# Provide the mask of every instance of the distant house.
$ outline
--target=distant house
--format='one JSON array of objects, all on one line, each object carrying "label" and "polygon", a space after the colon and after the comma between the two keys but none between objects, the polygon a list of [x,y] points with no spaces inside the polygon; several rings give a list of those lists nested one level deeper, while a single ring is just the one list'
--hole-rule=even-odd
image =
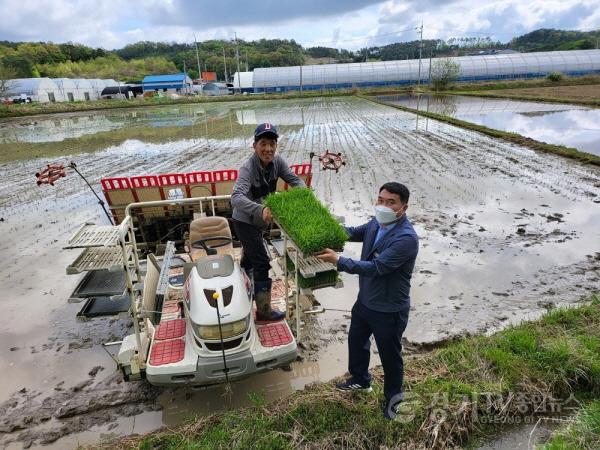
[{"label": "distant house", "polygon": [[180,74],[156,75],[147,76],[143,79],[142,84],[144,93],[149,92],[175,93],[180,94],[188,94],[192,93],[192,79],[185,73],[178,73]]}]

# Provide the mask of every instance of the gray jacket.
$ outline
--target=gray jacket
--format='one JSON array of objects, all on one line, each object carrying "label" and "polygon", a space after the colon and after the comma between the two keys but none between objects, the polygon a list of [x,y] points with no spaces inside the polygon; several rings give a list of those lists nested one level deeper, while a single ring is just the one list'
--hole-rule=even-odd
[{"label": "gray jacket", "polygon": [[285,182],[293,187],[304,187],[305,183],[296,175],[292,172],[287,163],[280,155],[276,154],[274,159],[267,167],[263,167],[258,156],[255,152],[242,166],[239,170],[237,179],[231,197],[231,204],[233,208],[233,219],[263,228],[267,225],[262,218],[263,205],[261,204],[264,197],[270,193],[275,192],[278,178],[282,178]]}]

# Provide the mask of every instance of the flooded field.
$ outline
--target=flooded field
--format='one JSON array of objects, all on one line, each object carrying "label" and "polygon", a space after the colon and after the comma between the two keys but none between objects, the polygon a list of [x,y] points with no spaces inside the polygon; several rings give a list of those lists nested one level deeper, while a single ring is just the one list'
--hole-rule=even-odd
[{"label": "flooded field", "polygon": [[517,133],[546,143],[563,145],[600,156],[600,109],[571,105],[520,101],[505,99],[459,96],[436,96],[424,95],[419,98],[412,96],[386,96],[379,99],[411,108],[445,115],[486,126],[490,128]]},{"label": "flooded field", "polygon": [[[450,125],[422,118],[361,99],[334,98],[277,102],[264,101],[92,113],[3,121],[0,133],[0,229],[4,237],[0,249],[4,265],[0,274],[2,316],[0,332],[0,368],[3,382],[0,388],[0,445],[15,448],[44,445],[48,448],[66,448],[116,434],[139,433],[199,415],[249,404],[249,392],[273,400],[315,381],[326,381],[346,372],[346,330],[358,283],[355,277],[344,274],[344,288],[319,290],[315,294],[327,311],[307,322],[306,329],[316,338],[311,341],[311,356],[292,365],[292,370],[264,373],[234,384],[230,397],[221,386],[203,390],[154,388],[145,383],[123,383],[100,343],[117,340],[129,332],[129,322],[105,319],[84,323],[74,321],[80,305],[66,303],[79,278],[65,276],[65,267],[78,252],[61,248],[82,221],[106,222],[96,200],[79,178],[70,175],[53,186],[36,187],[33,174],[49,162],[74,162],[97,189],[101,177],[237,168],[251,153],[251,133],[258,122],[267,120],[281,127],[280,152],[291,163],[308,162],[310,152],[342,152],[348,164],[337,173],[315,171],[313,185],[318,197],[352,226],[368,220],[378,187],[388,180],[400,180],[412,190],[409,214],[422,241],[413,279],[411,318],[405,335],[410,350],[469,333],[488,333],[520,320],[534,318],[558,304],[576,304],[600,286],[600,170],[551,155],[541,154]],[[360,254],[360,245],[348,243],[344,255],[356,257]]]}]

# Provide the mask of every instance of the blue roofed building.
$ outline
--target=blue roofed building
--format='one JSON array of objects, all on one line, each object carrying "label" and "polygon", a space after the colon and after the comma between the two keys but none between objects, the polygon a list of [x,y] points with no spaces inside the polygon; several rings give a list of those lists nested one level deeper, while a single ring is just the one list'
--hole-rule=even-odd
[{"label": "blue roofed building", "polygon": [[142,80],[143,92],[156,92],[167,93],[188,94],[192,93],[192,79],[185,73],[177,73],[179,74],[157,75],[153,75],[147,76]]}]

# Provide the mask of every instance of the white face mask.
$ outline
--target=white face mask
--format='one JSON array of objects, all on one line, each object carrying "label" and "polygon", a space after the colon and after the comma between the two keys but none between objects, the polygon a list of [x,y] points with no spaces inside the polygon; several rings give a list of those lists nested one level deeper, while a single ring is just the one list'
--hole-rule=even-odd
[{"label": "white face mask", "polygon": [[378,222],[383,225],[388,224],[394,221],[398,218],[395,211],[390,208],[383,205],[375,205],[375,217]]}]

